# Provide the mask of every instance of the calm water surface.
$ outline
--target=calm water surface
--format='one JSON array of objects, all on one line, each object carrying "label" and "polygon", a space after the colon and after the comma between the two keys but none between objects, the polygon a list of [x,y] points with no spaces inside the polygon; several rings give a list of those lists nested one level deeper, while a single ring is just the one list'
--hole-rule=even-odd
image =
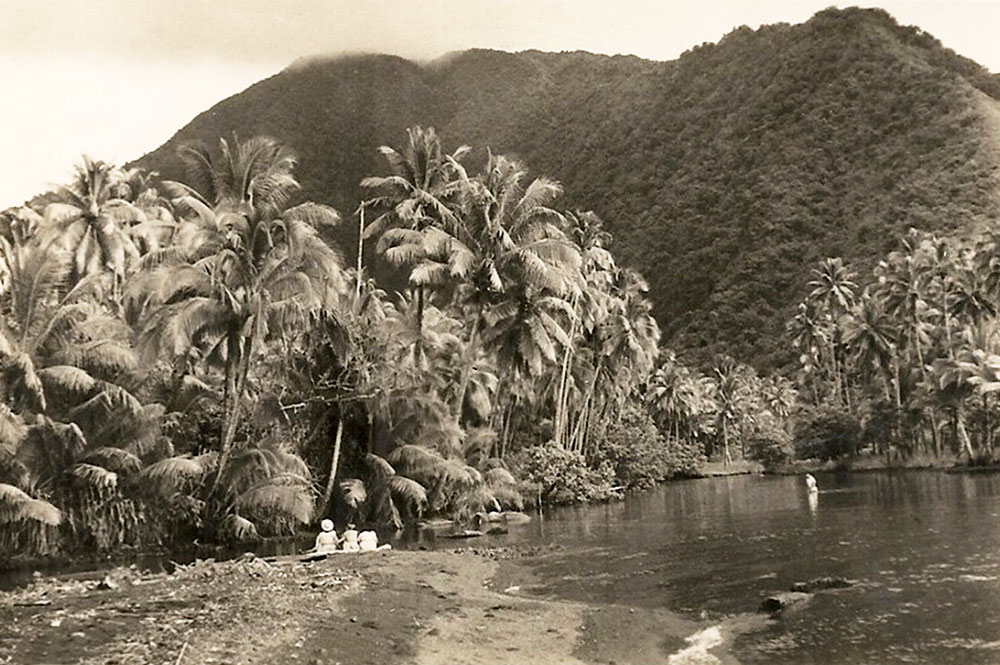
[{"label": "calm water surface", "polygon": [[661,607],[720,619],[755,611],[763,597],[797,582],[824,576],[840,576],[856,581],[854,588],[816,594],[809,604],[736,639],[735,654],[743,663],[1000,663],[1000,476],[931,472],[818,475],[821,493],[810,500],[801,477],[741,477],[676,482],[617,504],[557,510],[545,518],[511,530],[508,542],[560,542],[566,548],[536,567],[543,584],[531,592],[594,603],[613,603]]}]

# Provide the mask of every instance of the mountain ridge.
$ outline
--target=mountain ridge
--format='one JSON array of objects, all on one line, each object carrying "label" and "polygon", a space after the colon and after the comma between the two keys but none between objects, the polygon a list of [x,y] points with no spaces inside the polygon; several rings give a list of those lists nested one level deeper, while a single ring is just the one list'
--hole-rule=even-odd
[{"label": "mountain ridge", "polygon": [[[594,209],[615,235],[618,254],[649,277],[656,315],[670,343],[697,363],[723,351],[767,369],[787,364],[791,354],[782,339],[784,323],[804,289],[810,267],[824,256],[842,254],[865,270],[909,226],[946,232],[995,219],[1000,210],[996,179],[1000,164],[1000,77],[947,49],[923,30],[899,25],[884,10],[823,10],[803,24],[737,28],[715,43],[697,45],[672,62],[574,52],[472,50],[449,54],[423,65],[394,56],[360,54],[295,64],[206,110],[138,163],[176,179],[182,175],[175,148],[188,140],[215,143],[220,136],[268,134],[289,144],[302,157],[298,171],[305,198],[333,204],[347,217],[361,200],[360,179],[385,171],[376,147],[402,144],[407,126],[435,125],[449,149],[464,143],[479,148],[471,161],[482,160],[485,148],[522,158],[532,171],[559,180],[565,188],[564,208]],[[344,224],[344,247],[353,247],[357,231]]]}]

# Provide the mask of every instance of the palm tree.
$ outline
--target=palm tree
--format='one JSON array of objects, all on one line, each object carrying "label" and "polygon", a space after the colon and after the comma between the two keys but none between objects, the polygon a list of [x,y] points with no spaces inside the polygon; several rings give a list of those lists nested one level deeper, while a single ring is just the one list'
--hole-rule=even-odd
[{"label": "palm tree", "polygon": [[113,302],[119,302],[121,285],[128,268],[139,256],[139,251],[129,231],[130,225],[145,221],[145,217],[141,210],[121,196],[122,171],[106,163],[84,156],[73,181],[68,187],[60,187],[57,193],[60,200],[47,206],[45,210],[46,232],[59,236],[63,245],[73,256],[69,279],[73,284],[91,275],[107,271],[113,275]]},{"label": "palm tree", "polygon": [[[924,347],[930,344],[929,329],[930,307],[927,300],[925,272],[919,255],[920,233],[912,229],[902,243],[903,249],[889,254],[886,260],[880,262],[875,271],[878,287],[874,295],[884,303],[887,312],[902,322],[899,346],[911,352],[923,383],[930,385],[928,367],[925,361]],[[935,455],[940,452],[937,417],[932,407],[928,413],[931,424],[931,435]]]},{"label": "palm tree", "polygon": [[[8,247],[9,282],[0,295],[0,393],[5,431],[13,432],[0,456],[0,482],[20,491],[4,490],[9,515],[34,515],[49,524],[64,520],[65,530],[77,544],[88,544],[101,550],[136,540],[141,529],[141,506],[120,480],[127,479],[141,465],[140,456],[149,453],[161,440],[159,428],[163,412],[155,405],[143,405],[131,390],[138,361],[130,345],[131,330],[94,301],[94,289],[103,277],[95,274],[69,287],[72,261],[54,239],[44,234]],[[45,541],[31,538],[18,544],[43,547]],[[57,514],[38,503],[42,498],[60,508]]]},{"label": "palm tree", "polygon": [[[195,212],[178,232],[180,248],[134,280],[129,289],[132,316],[143,317],[140,340],[149,358],[199,353],[207,362],[221,366],[224,377],[223,416],[216,487],[225,472],[243,409],[254,357],[268,340],[279,339],[307,320],[309,313],[335,303],[344,286],[339,254],[321,238],[321,230],[338,222],[339,216],[332,208],[309,203],[285,207],[297,184],[289,171],[294,161],[290,153],[271,139],[257,138],[231,147],[222,140],[222,159],[214,162],[206,151],[188,151],[207,187],[205,196],[182,184],[170,186],[184,195],[176,199],[179,207]],[[205,200],[214,200],[215,207],[208,206]]]},{"label": "palm tree", "polygon": [[[580,260],[579,249],[572,244],[559,226],[562,217],[549,206],[561,195],[561,186],[547,179],[539,177],[524,185],[528,172],[517,162],[503,156],[490,154],[484,173],[478,180],[470,180],[459,164],[454,167],[463,186],[460,211],[444,221],[447,235],[439,252],[429,252],[418,268],[430,283],[436,274],[459,283],[455,293],[458,306],[467,311],[471,324],[466,349],[474,354],[479,347],[479,335],[487,308],[500,306],[520,292],[533,291],[565,297],[577,283]],[[461,418],[469,376],[466,370],[461,379],[454,406],[457,420]]]},{"label": "palm tree", "polygon": [[836,398],[850,408],[849,388],[842,373],[842,364],[839,358],[841,351],[841,319],[853,305],[857,285],[853,280],[855,274],[844,264],[842,258],[826,258],[818,268],[811,271],[813,278],[807,285],[812,289],[805,300],[824,320],[831,333],[827,337],[831,372]]},{"label": "palm tree", "polygon": [[[751,371],[745,366],[739,364],[727,355],[717,358],[713,368],[716,380],[715,398],[718,405],[718,421],[723,435],[724,457],[724,464],[729,465],[732,461],[729,442],[730,438],[731,428],[734,424],[738,429],[742,429],[742,418],[748,410],[744,408],[744,402],[747,392],[746,387]],[[741,432],[741,447],[743,442]]]},{"label": "palm tree", "polygon": [[364,238],[378,237],[377,250],[393,265],[410,269],[410,283],[416,289],[419,317],[422,322],[425,282],[419,277],[413,280],[413,270],[441,238],[435,231],[454,224],[453,200],[462,187],[456,180],[456,168],[469,149],[463,146],[450,155],[443,154],[440,140],[433,128],[414,127],[407,130],[408,144],[400,150],[383,145],[380,149],[388,164],[391,175],[365,178],[361,185],[376,195],[364,202],[363,207],[384,210],[364,229]]}]

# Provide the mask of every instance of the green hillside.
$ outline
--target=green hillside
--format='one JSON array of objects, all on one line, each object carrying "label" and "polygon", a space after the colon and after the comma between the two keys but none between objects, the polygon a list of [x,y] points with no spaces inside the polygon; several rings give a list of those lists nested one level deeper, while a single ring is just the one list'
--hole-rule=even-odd
[{"label": "green hillside", "polygon": [[[292,146],[302,158],[297,172],[307,199],[331,203],[347,216],[361,199],[360,178],[383,172],[377,146],[402,144],[408,125],[435,125],[449,149],[463,143],[521,157],[535,172],[559,179],[566,189],[565,206],[596,210],[616,237],[616,253],[647,276],[666,341],[696,362],[722,351],[765,368],[786,363],[791,354],[783,332],[793,304],[801,297],[809,268],[825,255],[841,255],[864,266],[884,254],[907,227],[949,230],[995,217],[999,209],[1000,79],[954,53],[917,28],[900,26],[882,10],[830,9],[801,24],[737,29],[714,44],[702,44],[671,63],[577,53],[468,51],[422,66],[391,56],[354,56],[298,64],[207,110],[139,163],[174,178],[181,175],[174,151],[182,143],[200,140],[214,143],[219,136],[269,134]],[[353,243],[353,225],[344,227],[345,240]]]}]

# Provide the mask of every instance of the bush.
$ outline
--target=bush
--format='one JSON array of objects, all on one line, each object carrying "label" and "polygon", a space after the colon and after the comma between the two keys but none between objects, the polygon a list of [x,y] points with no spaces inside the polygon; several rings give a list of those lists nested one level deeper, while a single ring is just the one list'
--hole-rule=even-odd
[{"label": "bush", "polygon": [[761,463],[765,471],[773,472],[789,461],[793,455],[793,449],[790,436],[772,419],[761,418],[758,430],[747,442],[748,457]]},{"label": "bush", "polygon": [[766,436],[761,436],[751,439],[748,443],[748,451],[750,459],[760,462],[767,472],[772,472],[779,468],[790,460],[792,456],[792,450],[787,439],[782,441]]},{"label": "bush", "polygon": [[696,443],[667,441],[658,429],[649,413],[635,405],[627,406],[623,415],[619,421],[610,425],[605,436],[599,445],[595,458],[596,462],[609,464],[614,471],[617,484],[629,490],[647,489],[657,483],[670,478],[695,475],[704,460],[700,445]]},{"label": "bush", "polygon": [[514,475],[523,479],[527,484],[528,493],[534,494],[530,499],[540,498],[547,503],[569,503],[608,499],[615,495],[612,488],[615,478],[614,470],[606,462],[595,469],[588,466],[583,455],[548,443],[527,448],[517,453],[511,464]]},{"label": "bush", "polygon": [[853,454],[860,446],[862,428],[856,417],[849,413],[835,408],[824,407],[803,415],[795,432],[795,446],[797,456],[801,459],[813,458],[823,460],[835,460]]},{"label": "bush", "polygon": [[595,462],[608,464],[614,473],[616,484],[630,490],[637,489],[645,489],[666,478],[669,473],[669,464],[666,444],[648,413],[635,407],[628,408],[622,418],[608,427],[605,437],[600,441],[595,457]]}]

